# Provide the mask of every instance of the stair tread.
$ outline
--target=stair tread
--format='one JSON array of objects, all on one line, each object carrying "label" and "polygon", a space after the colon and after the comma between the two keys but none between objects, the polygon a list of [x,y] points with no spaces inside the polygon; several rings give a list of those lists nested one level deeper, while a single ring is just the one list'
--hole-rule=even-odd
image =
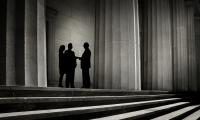
[{"label": "stair tread", "polygon": [[7,91],[14,90],[31,90],[46,91],[67,91],[74,92],[79,91],[94,92],[129,92],[136,93],[134,92],[141,93],[169,93],[169,91],[159,90],[134,90],[135,91],[131,90],[127,90],[111,89],[92,89],[76,88],[69,88],[53,87],[32,87],[28,86],[30,87],[20,86],[5,86],[1,85],[0,88],[1,92],[3,90],[9,90]]},{"label": "stair tread", "polygon": [[123,99],[130,99],[143,98],[147,98],[148,96],[148,98],[152,97],[150,98],[163,97],[172,97],[176,95],[170,94],[163,94],[161,95],[134,95],[118,96],[82,96],[66,97],[8,97],[0,98],[0,104],[18,103],[22,103],[26,102],[30,103],[31,102],[53,102],[57,101],[55,102],[68,101],[78,101],[95,100],[106,100]]},{"label": "stair tread", "polygon": [[78,96],[96,96],[94,95],[102,96],[109,95],[107,96],[125,95],[145,95],[165,94],[169,94],[172,93],[168,91],[150,90],[128,90],[122,89],[124,90],[112,89],[92,89],[74,88],[68,88],[50,87],[30,87],[12,86],[0,86],[0,97],[59,97]]},{"label": "stair tread", "polygon": [[198,110],[185,118],[182,120],[196,120],[200,118],[200,109]]},{"label": "stair tread", "polygon": [[151,120],[168,120],[176,117],[187,112],[200,106],[200,105],[192,105],[187,107],[186,107],[176,111],[163,115],[153,119]]},{"label": "stair tread", "polygon": [[[60,116],[67,115],[73,115],[83,113],[99,112],[103,111],[108,110],[122,109],[128,107],[133,107],[141,105],[149,104],[154,103],[158,103],[164,101],[172,101],[179,100],[182,98],[172,98],[168,99],[153,100],[145,101],[136,102],[126,103],[115,104],[105,105],[100,105],[96,106],[82,107],[66,108],[56,109],[40,110],[28,111],[20,112],[2,113],[0,115],[0,119],[5,118],[10,118],[18,116],[27,116],[31,118],[31,116],[39,117],[37,116],[39,115],[41,117],[45,117],[41,115],[48,115],[50,118],[51,114],[53,116],[57,116],[62,115]],[[180,102],[175,105],[185,104],[189,102]],[[158,108],[153,108],[149,109],[150,111],[157,110],[155,109],[159,110],[159,106]]]},{"label": "stair tread", "polygon": [[125,119],[138,116],[146,114],[155,112],[156,111],[164,110],[165,109],[170,108],[181,105],[190,103],[188,102],[179,102],[175,103],[167,105],[157,107],[145,109],[143,110],[141,110],[130,112],[125,113],[121,114],[114,115],[100,118],[92,119],[95,120],[112,120],[121,119]]}]

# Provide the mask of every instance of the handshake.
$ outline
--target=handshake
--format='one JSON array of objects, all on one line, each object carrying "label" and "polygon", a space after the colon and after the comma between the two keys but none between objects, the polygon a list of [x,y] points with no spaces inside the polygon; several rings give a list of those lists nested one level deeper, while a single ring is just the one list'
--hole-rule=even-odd
[{"label": "handshake", "polygon": [[81,60],[81,57],[77,57],[75,58]]}]

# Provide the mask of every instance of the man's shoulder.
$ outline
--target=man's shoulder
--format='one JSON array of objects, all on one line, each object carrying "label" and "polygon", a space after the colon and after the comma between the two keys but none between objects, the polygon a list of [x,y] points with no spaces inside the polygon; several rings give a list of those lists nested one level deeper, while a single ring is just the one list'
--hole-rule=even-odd
[{"label": "man's shoulder", "polygon": [[70,52],[72,53],[70,54],[75,55],[75,52],[73,51]]},{"label": "man's shoulder", "polygon": [[70,50],[66,50],[65,53],[74,53],[74,51]]},{"label": "man's shoulder", "polygon": [[66,49],[64,53],[68,53],[68,49],[67,51]]},{"label": "man's shoulder", "polygon": [[87,51],[90,55],[91,53],[91,52],[89,48]]},{"label": "man's shoulder", "polygon": [[87,49],[84,51],[91,52],[90,49]]}]

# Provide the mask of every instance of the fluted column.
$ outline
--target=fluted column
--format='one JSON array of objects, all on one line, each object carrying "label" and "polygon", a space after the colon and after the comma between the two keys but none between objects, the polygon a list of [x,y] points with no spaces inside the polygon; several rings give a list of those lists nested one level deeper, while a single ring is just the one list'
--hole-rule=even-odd
[{"label": "fluted column", "polygon": [[194,5],[193,1],[187,1],[186,5],[186,9],[187,25],[187,33],[188,55],[188,68],[189,66],[188,71],[189,72],[188,79],[188,86],[190,91],[197,91],[197,87],[198,85],[197,80],[198,82],[197,75],[197,63],[196,59],[197,59],[196,55],[197,57],[196,48],[197,50],[195,38],[194,23]]},{"label": "fluted column", "polygon": [[[111,36],[112,34],[112,39],[110,39],[112,44],[112,49],[111,47],[112,55],[112,62],[111,60],[112,66],[110,66],[112,71],[112,88],[117,89],[121,89],[121,80],[122,82],[121,75],[121,53],[121,47],[120,42],[124,40],[121,35],[120,32],[124,31],[119,27],[121,27],[120,24],[121,14],[119,13],[123,10],[120,8],[122,4],[121,4],[120,0],[112,0],[112,10],[111,8],[112,15],[111,19],[107,18],[110,20],[111,20],[111,24],[112,30],[110,32]],[[105,51],[105,54],[107,54],[107,51]],[[107,71],[105,68],[105,72]],[[108,12],[110,11],[105,11]],[[105,80],[107,80],[106,78]]]},{"label": "fluted column", "polygon": [[200,17],[196,16],[195,19],[195,27],[194,25],[195,31],[195,37],[196,49],[197,65],[196,63],[197,67],[197,81],[198,91],[200,91],[200,79],[199,81],[200,77],[200,54],[198,54],[200,50]]},{"label": "fluted column", "polygon": [[157,90],[155,89],[164,90],[172,90],[172,54],[171,31],[171,26],[170,5],[170,1],[168,0],[150,0],[146,1],[146,8],[145,23],[146,29],[144,35],[144,43],[146,48],[147,46],[147,49],[145,49],[145,56],[144,56],[147,61],[145,64],[145,68],[143,69],[147,69],[145,74],[145,78],[147,85],[145,85],[146,89],[152,89]]},{"label": "fluted column", "polygon": [[7,25],[6,29],[7,27],[6,34],[6,85],[14,85],[16,84],[15,75],[15,46],[16,40],[15,42],[16,32],[16,25],[15,27],[16,13],[15,9],[16,7],[16,1],[14,0],[7,0],[7,24],[5,25]]},{"label": "fluted column", "polygon": [[173,47],[174,57],[173,61],[174,77],[174,90],[183,91],[189,90],[188,89],[188,48],[187,43],[188,45],[187,38],[187,25],[186,20],[187,20],[185,8],[184,0],[174,0],[173,3]]},{"label": "fluted column", "polygon": [[38,86],[41,87],[46,87],[47,85],[47,58],[46,35],[46,24],[45,7],[45,0],[38,0],[37,3],[37,60],[38,72],[37,70],[38,74],[37,76],[38,82]]},{"label": "fluted column", "polygon": [[105,63],[104,58],[105,60],[105,39],[104,41],[105,33],[105,7],[104,3],[105,5],[105,0],[97,0],[96,5],[96,30],[95,37],[96,35],[95,48],[96,46],[95,53],[95,76],[94,78],[96,82],[95,83],[96,88],[104,88],[104,67]]},{"label": "fluted column", "polygon": [[37,86],[38,82],[37,75],[37,1],[35,0],[25,0],[25,34],[24,38],[25,50],[25,86]]},{"label": "fluted column", "polygon": [[96,26],[96,37],[97,35],[96,44],[97,48],[95,55],[95,80],[97,79],[98,82],[95,81],[97,88],[118,89],[135,89],[139,90],[140,88],[140,50],[139,27],[138,4],[137,0],[101,0],[97,2],[99,5],[97,11],[97,15],[99,16],[99,20],[95,21],[98,26]]},{"label": "fluted column", "polygon": [[44,1],[45,0],[25,0],[25,42],[25,86],[45,86],[47,85],[46,74],[46,43],[45,18],[45,14],[44,8],[45,10]]},{"label": "fluted column", "polygon": [[1,19],[1,27],[0,44],[0,48],[1,48],[0,52],[0,57],[1,65],[0,69],[1,79],[0,78],[1,85],[14,85],[16,84],[15,75],[15,39],[16,35],[15,16],[16,16],[15,5],[16,5],[15,0],[3,0],[0,5],[4,5],[0,7],[1,8],[0,13],[1,13],[0,17],[1,15],[0,21]]},{"label": "fluted column", "polygon": [[1,25],[0,30],[0,67],[1,65],[0,70],[0,85],[5,85],[6,83],[6,22],[7,20],[5,16],[6,16],[7,8],[7,1],[5,0],[1,0],[0,3],[0,16],[4,16],[2,17],[0,17],[0,27]]},{"label": "fluted column", "polygon": [[10,86],[8,85],[31,86],[46,86],[46,50],[45,25],[44,4],[44,0],[17,0],[19,1],[11,0],[7,0],[5,1],[1,1],[1,5],[5,6],[3,7],[1,6],[1,20],[1,39],[1,43],[2,47],[0,47],[2,53],[0,59],[2,64],[1,71],[1,85],[5,85]]},{"label": "fluted column", "polygon": [[198,48],[196,44],[194,30],[194,10],[193,1],[177,0],[169,1],[171,0],[149,0],[145,2],[145,6],[146,10],[145,14],[144,46],[144,83],[148,83],[142,87],[145,89],[167,90],[180,91],[197,91],[197,86],[198,82],[197,77],[197,60],[196,55],[197,57],[196,49]]}]

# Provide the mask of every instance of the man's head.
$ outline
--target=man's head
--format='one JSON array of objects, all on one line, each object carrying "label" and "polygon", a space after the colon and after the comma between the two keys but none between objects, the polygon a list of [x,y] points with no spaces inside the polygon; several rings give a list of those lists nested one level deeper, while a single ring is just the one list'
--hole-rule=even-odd
[{"label": "man's head", "polygon": [[61,45],[59,49],[60,52],[63,52],[65,50],[65,46],[63,45]]},{"label": "man's head", "polygon": [[85,42],[83,46],[86,50],[87,49],[89,48],[89,43],[87,42]]},{"label": "man's head", "polygon": [[68,45],[68,49],[71,50],[73,48],[72,43],[69,43]]}]

